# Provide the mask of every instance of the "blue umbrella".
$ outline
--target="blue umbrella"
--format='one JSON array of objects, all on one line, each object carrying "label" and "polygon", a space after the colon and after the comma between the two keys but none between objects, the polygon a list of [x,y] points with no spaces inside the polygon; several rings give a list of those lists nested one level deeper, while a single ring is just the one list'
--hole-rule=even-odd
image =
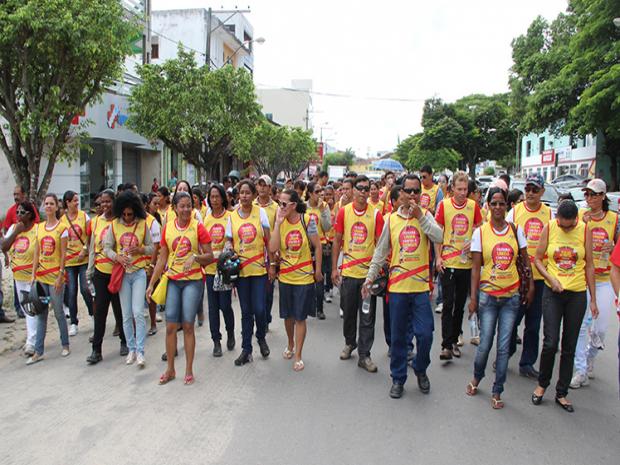
[{"label": "blue umbrella", "polygon": [[373,163],[373,169],[383,170],[400,171],[404,171],[402,164],[396,160],[389,158],[377,161]]}]

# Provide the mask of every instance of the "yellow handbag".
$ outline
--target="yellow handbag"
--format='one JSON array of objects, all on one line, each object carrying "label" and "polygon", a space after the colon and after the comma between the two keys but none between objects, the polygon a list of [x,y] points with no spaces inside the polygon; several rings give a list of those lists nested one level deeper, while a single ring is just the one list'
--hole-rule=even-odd
[{"label": "yellow handbag", "polygon": [[164,273],[161,278],[157,286],[153,292],[151,296],[151,300],[155,302],[156,304],[161,305],[165,305],[167,293],[168,281],[169,280],[168,275]]}]

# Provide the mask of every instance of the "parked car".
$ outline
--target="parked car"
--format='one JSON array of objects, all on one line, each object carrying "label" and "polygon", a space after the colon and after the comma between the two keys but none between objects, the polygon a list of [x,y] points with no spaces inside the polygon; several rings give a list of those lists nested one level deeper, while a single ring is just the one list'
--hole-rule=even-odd
[{"label": "parked car", "polygon": [[556,177],[551,183],[557,188],[562,191],[568,191],[572,188],[580,187],[584,187],[587,183],[588,179],[578,174],[568,174]]},{"label": "parked car", "polygon": [[[553,185],[549,183],[545,183],[545,191],[542,197],[541,201],[553,209],[554,212],[557,208],[558,202],[558,198],[560,194],[557,188]],[[510,189],[518,189],[524,193],[525,193],[525,179],[513,179],[511,182]]]},{"label": "parked car", "polygon": [[583,190],[580,187],[570,188],[569,192],[579,209],[580,208],[586,208],[587,206],[587,202],[586,202]]}]

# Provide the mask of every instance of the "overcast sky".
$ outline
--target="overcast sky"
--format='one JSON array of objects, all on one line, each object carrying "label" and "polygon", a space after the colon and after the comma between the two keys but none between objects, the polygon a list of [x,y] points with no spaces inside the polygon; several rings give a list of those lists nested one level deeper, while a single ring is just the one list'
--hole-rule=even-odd
[{"label": "overcast sky", "polygon": [[[254,28],[254,37],[265,37],[266,43],[255,46],[255,82],[257,87],[289,87],[291,79],[312,79],[314,92],[350,95],[346,98],[312,95],[314,112],[311,116],[318,135],[318,128],[326,125],[322,136],[339,149],[352,147],[360,157],[377,151],[394,149],[398,140],[419,131],[423,101],[435,95],[450,102],[472,93],[490,94],[507,91],[508,70],[511,65],[511,40],[524,32],[537,14],[551,19],[566,8],[566,0],[530,0],[510,1],[484,0],[384,1],[314,0],[263,0],[243,3],[223,1],[213,3],[202,0],[152,0],[153,9],[204,7],[231,9],[251,7],[247,16]],[[406,102],[379,100],[390,98],[415,100]]]}]

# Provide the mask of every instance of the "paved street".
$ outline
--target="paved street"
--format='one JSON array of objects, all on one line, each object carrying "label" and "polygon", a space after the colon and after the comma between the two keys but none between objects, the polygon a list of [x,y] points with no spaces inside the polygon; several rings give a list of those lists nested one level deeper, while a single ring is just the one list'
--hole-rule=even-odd
[{"label": "paved street", "polygon": [[373,356],[379,367],[379,374],[368,374],[356,366],[357,358],[343,362],[337,357],[343,345],[336,301],[327,305],[327,321],[311,320],[305,353],[306,371],[293,373],[290,362],[280,357],[286,341],[282,323],[276,319],[268,338],[273,353],[267,361],[260,358],[255,347],[255,362],[242,368],[233,366],[238,349],[216,360],[210,355],[212,347],[207,326],[197,329],[196,385],[183,386],[183,356],[176,373],[182,377],[163,387],[156,384],[165,364],[159,360],[164,346],[164,327],[147,342],[147,367],[141,371],[135,366],[127,367],[118,355],[118,341],[110,336],[113,325],[111,317],[103,349],[104,361],[93,367],[87,366],[89,325],[83,325],[78,336],[72,339],[72,355],[62,360],[55,326],[48,334],[46,360],[29,368],[17,351],[9,351],[0,357],[0,388],[5,400],[0,411],[2,464],[232,464],[353,464],[358,463],[501,464],[616,464],[620,451],[620,410],[615,339],[618,329],[615,317],[608,346],[597,362],[597,379],[588,387],[570,393],[577,413],[567,414],[554,404],[552,390],[539,408],[528,400],[535,383],[516,374],[516,359],[511,361],[503,411],[493,411],[489,404],[491,377],[482,381],[479,396],[469,399],[463,391],[471,375],[474,347],[466,344],[461,359],[445,365],[438,361],[439,348],[437,331],[429,374],[433,386],[429,396],[419,393],[412,370],[402,400],[389,399],[389,365],[379,317]]}]

